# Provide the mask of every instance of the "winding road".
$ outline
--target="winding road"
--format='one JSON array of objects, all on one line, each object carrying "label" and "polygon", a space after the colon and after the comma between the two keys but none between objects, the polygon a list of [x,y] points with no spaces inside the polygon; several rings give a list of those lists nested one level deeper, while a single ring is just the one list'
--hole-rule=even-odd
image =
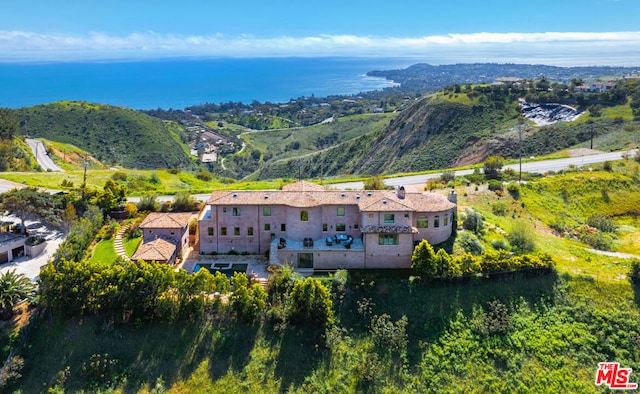
[{"label": "winding road", "polygon": [[[629,151],[623,151],[588,155],[559,159],[522,163],[522,172],[529,172],[542,173],[550,171],[557,171],[574,166],[578,167],[601,162],[620,160],[626,157],[633,157],[639,150],[631,150]],[[442,172],[435,173],[388,178],[384,180],[385,185],[397,187],[403,185],[411,185],[424,184],[427,180],[440,178]],[[343,190],[352,189],[363,189],[365,183],[361,182],[348,182],[344,183],[332,184],[331,188]],[[463,176],[473,173],[472,169],[455,171],[456,176]],[[503,169],[510,168],[519,172],[519,164],[504,165]]]},{"label": "winding road", "polygon": [[32,139],[26,139],[26,141],[31,148],[35,155],[39,165],[41,166],[43,170],[47,171],[64,172],[64,171],[61,167],[57,166],[49,156],[42,142]]}]

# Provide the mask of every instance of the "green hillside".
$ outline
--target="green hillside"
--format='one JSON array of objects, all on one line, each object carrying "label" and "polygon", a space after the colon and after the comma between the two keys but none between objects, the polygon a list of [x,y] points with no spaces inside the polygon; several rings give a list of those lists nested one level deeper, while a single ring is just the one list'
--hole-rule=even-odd
[{"label": "green hillside", "polygon": [[22,134],[31,137],[71,144],[91,153],[98,160],[109,165],[119,165],[129,168],[147,169],[181,167],[190,167],[194,163],[181,145],[178,130],[173,130],[159,120],[134,110],[104,105],[92,104],[81,102],[60,102],[24,108],[17,110],[20,121]]}]

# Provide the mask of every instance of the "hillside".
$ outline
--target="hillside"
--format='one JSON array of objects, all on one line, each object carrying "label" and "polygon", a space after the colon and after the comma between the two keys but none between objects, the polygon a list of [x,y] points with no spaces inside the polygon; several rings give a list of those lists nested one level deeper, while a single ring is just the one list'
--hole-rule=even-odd
[{"label": "hillside", "polygon": [[178,130],[171,130],[159,120],[134,110],[110,106],[76,102],[59,102],[20,109],[16,110],[20,119],[21,134],[34,138],[41,138],[74,145],[90,153],[98,160],[109,165],[119,165],[129,168],[148,169],[182,167],[190,167],[193,162],[181,145]]}]

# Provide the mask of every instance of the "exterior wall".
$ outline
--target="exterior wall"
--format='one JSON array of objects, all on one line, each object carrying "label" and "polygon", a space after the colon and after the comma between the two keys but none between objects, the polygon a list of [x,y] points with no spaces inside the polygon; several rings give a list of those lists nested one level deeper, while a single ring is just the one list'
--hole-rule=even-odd
[{"label": "exterior wall", "polygon": [[[393,225],[400,226],[415,226],[415,224],[412,224],[412,213],[407,211],[403,212],[397,211],[395,212],[362,212],[361,217],[362,225],[365,226],[373,225],[376,226]],[[394,223],[385,223],[385,214],[394,214]],[[406,214],[409,217],[405,217]]]},{"label": "exterior wall", "polygon": [[22,253],[24,253],[24,245],[27,237],[21,236],[15,236],[8,239],[0,244],[0,255],[6,255],[7,262],[11,262],[11,261],[20,256],[14,255],[13,251],[18,248],[22,248]]},{"label": "exterior wall", "polygon": [[399,245],[379,245],[379,234],[375,233],[365,234],[364,243],[364,248],[366,252],[364,268],[410,268],[411,264],[411,258],[414,247],[412,234],[398,234]]},{"label": "exterior wall", "polygon": [[[419,218],[426,217],[428,221],[428,228],[417,228],[418,233],[413,235],[414,242],[419,242],[425,238],[430,244],[437,244],[446,241],[451,236],[454,217],[455,207],[454,209],[445,211],[431,213],[419,212],[414,213],[412,226],[417,227],[417,222]],[[436,228],[434,224],[437,215],[439,218],[439,227]],[[448,215],[447,226],[444,225],[444,221],[445,215]]]},{"label": "exterior wall", "polygon": [[[361,225],[361,216],[357,205],[328,205],[322,207],[322,220],[319,224],[319,229],[322,230],[322,224],[327,223],[327,231],[318,233],[319,238],[333,237],[337,234],[343,234],[352,236],[354,238],[361,238],[361,233],[360,229]],[[345,209],[345,216],[337,216],[338,207]],[[345,224],[345,231],[337,231],[337,224]]]},{"label": "exterior wall", "polygon": [[[349,250],[342,248],[338,248],[334,250],[311,250],[307,252],[314,254],[313,269],[318,270],[353,269],[360,269],[364,268],[364,250]],[[298,262],[298,253],[307,251],[301,250],[289,250],[285,248],[277,251],[279,261],[283,263],[289,263],[296,267]]]}]

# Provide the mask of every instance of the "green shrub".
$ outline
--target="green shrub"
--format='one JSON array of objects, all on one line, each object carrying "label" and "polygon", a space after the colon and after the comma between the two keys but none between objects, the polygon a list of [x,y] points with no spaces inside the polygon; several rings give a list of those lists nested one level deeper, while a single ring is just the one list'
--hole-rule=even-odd
[{"label": "green shrub", "polygon": [[116,171],[111,177],[112,180],[117,181],[126,181],[128,177],[126,173],[122,171]]},{"label": "green shrub", "polygon": [[606,215],[596,215],[591,217],[587,220],[587,224],[592,227],[594,227],[603,232],[612,233],[616,232],[618,227],[614,220],[610,217]]},{"label": "green shrub", "polygon": [[457,237],[456,242],[464,251],[473,255],[480,255],[484,249],[480,241],[475,234],[468,231],[458,233],[458,239]]},{"label": "green shrub", "polygon": [[500,216],[505,216],[507,208],[506,203],[502,201],[497,201],[492,204],[492,210],[493,214]]},{"label": "green shrub", "polygon": [[511,195],[516,200],[520,198],[520,188],[518,184],[514,182],[507,184],[507,190]]},{"label": "green shrub", "polygon": [[514,223],[508,236],[509,243],[515,252],[521,254],[533,252],[535,249],[535,232],[528,224],[521,220],[519,220]]},{"label": "green shrub", "polygon": [[467,209],[464,214],[463,225],[462,225],[464,229],[474,232],[476,234],[481,234],[483,230],[484,226],[484,219],[480,213],[472,209]]},{"label": "green shrub", "polygon": [[502,181],[497,180],[493,179],[490,179],[488,182],[488,189],[492,191],[503,191],[503,185]]},{"label": "green shrub", "polygon": [[302,281],[297,281],[294,285],[291,295],[291,303],[289,313],[289,317],[291,322],[323,327],[328,325],[332,325],[334,321],[331,298],[329,290],[319,280],[309,277]]}]

